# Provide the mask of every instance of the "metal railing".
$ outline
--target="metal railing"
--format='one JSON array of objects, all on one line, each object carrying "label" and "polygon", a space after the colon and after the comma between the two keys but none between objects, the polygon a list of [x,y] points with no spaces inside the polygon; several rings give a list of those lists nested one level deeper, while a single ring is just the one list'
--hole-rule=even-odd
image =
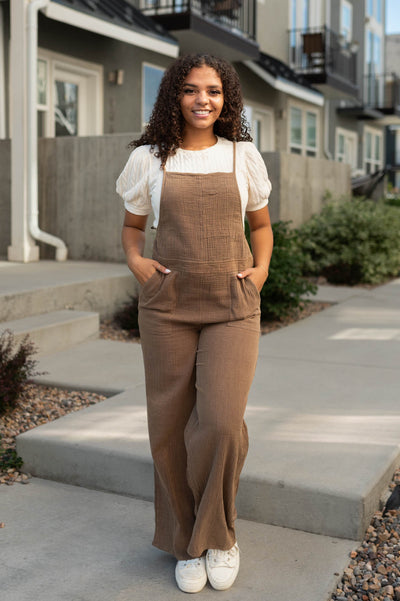
[{"label": "metal railing", "polygon": [[256,32],[256,0],[213,0],[209,1],[199,0],[142,0],[140,6],[142,12],[147,16],[181,15],[180,14],[193,12],[230,29],[235,33],[250,39],[255,40]]},{"label": "metal railing", "polygon": [[395,73],[390,73],[380,74],[372,73],[364,76],[363,95],[363,103],[372,108],[388,111],[392,110],[400,115],[400,77]]},{"label": "metal railing", "polygon": [[358,48],[356,44],[347,42],[343,36],[336,33],[325,26],[305,29],[294,29],[289,31],[289,59],[290,65],[296,72],[309,76],[317,76],[329,74],[335,75],[355,85],[356,85],[356,55]]}]

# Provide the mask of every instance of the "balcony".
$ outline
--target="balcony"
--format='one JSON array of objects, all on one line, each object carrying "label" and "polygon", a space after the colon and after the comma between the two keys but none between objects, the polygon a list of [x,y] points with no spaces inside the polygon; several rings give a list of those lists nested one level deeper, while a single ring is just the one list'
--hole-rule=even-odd
[{"label": "balcony", "polygon": [[386,74],[372,74],[365,76],[363,90],[363,104],[369,107],[379,111],[385,115],[391,115],[400,117],[400,77],[395,73],[390,73]]},{"label": "balcony", "polygon": [[289,31],[289,59],[290,65],[295,72],[302,75],[312,84],[321,89],[328,98],[342,97],[356,98],[358,93],[356,66],[356,62],[358,47],[357,43],[349,43],[340,35],[325,27],[320,28],[296,29]]},{"label": "balcony", "polygon": [[203,0],[142,0],[140,7],[143,14],[150,17],[172,33],[178,39],[182,52],[207,52],[224,57],[232,61],[238,61],[258,58],[258,45],[255,40],[256,26],[256,0],[212,0],[207,2]]}]

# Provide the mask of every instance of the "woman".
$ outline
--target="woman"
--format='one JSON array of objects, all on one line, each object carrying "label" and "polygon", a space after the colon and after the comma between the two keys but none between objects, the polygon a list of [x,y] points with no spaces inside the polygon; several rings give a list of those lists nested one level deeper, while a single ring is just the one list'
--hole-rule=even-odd
[{"label": "woman", "polygon": [[[189,55],[179,59],[165,72],[149,124],[141,138],[132,144],[135,148],[117,182],[117,191],[124,199],[126,208],[122,239],[129,267],[142,286],[139,302],[139,322],[145,368],[150,442],[155,470],[155,502],[156,526],[153,544],[175,556],[178,560],[175,572],[177,584],[184,592],[199,592],[208,580],[216,590],[225,590],[233,584],[239,569],[239,553],[234,526],[236,516],[235,501],[240,474],[248,448],[247,430],[243,417],[257,358],[260,327],[259,293],[267,277],[272,248],[272,234],[267,205],[271,186],[263,160],[252,143],[242,113],[243,107],[238,76],[232,66],[224,60],[206,55]],[[157,230],[152,259],[143,257],[146,220],[153,208]],[[244,235],[243,221],[246,211],[251,233],[252,256]]]}]

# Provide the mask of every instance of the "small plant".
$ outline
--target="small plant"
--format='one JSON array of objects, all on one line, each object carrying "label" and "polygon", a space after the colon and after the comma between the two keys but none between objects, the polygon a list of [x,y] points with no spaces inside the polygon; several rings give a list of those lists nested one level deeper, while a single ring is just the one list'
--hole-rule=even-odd
[{"label": "small plant", "polygon": [[0,434],[0,473],[5,472],[10,469],[14,469],[18,470],[23,466],[23,461],[21,457],[19,457],[14,449],[3,449],[2,438]]},{"label": "small plant", "polygon": [[[288,222],[279,221],[273,224],[274,246],[268,278],[261,291],[261,316],[262,320],[284,319],[297,309],[301,310],[304,302],[304,295],[316,293],[317,287],[302,276],[302,266],[304,261],[299,249],[296,230],[290,230]],[[246,233],[249,238],[248,226],[246,223]]]},{"label": "small plant", "polygon": [[359,198],[347,202],[331,203],[324,207],[319,215],[315,215],[306,223],[299,228],[299,238],[304,259],[303,272],[308,275],[324,275],[330,283],[354,285],[360,283],[378,284],[398,274],[400,269],[400,212],[397,208],[388,206],[382,202],[377,203]]},{"label": "small plant", "polygon": [[32,377],[40,374],[34,370],[38,362],[31,357],[36,353],[36,348],[27,334],[22,340],[17,349],[14,334],[9,330],[4,330],[0,336],[0,414],[7,412],[15,406],[19,395],[25,383]]},{"label": "small plant", "polygon": [[138,334],[139,333],[138,316],[138,298],[130,295],[130,300],[127,302],[115,313],[113,318],[115,323],[121,328]]}]

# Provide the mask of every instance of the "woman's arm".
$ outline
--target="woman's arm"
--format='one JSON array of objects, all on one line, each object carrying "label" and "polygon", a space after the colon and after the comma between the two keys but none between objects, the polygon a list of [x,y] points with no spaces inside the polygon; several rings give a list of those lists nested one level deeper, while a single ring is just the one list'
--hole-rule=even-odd
[{"label": "woman's arm", "polygon": [[247,218],[250,229],[250,238],[254,262],[254,267],[245,270],[238,274],[239,278],[249,277],[254,283],[259,291],[260,291],[268,276],[268,271],[273,249],[273,235],[268,208],[267,206],[259,210],[247,212]]},{"label": "woman's arm", "polygon": [[126,210],[122,232],[122,243],[127,259],[128,266],[139,282],[142,285],[151,277],[156,269],[166,274],[171,272],[166,268],[153,259],[143,258],[143,254],[145,243],[145,231],[147,219],[147,215],[143,216],[133,214]]}]

